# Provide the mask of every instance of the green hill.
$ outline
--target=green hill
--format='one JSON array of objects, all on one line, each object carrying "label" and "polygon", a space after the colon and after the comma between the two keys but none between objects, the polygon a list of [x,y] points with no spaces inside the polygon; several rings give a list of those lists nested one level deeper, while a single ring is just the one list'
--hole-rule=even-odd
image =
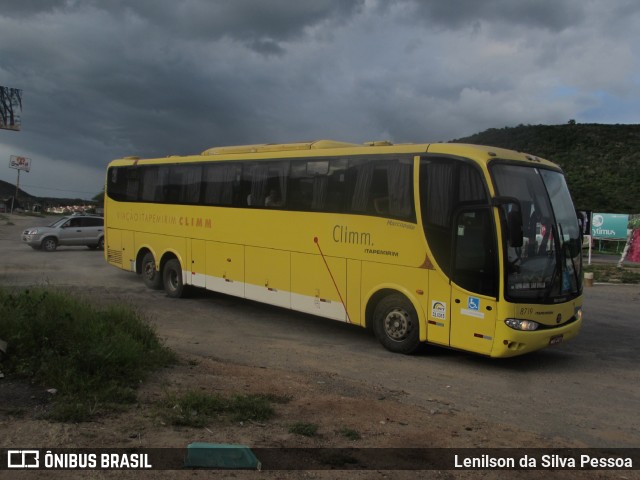
[{"label": "green hill", "polygon": [[[16,186],[0,179],[0,200],[11,197],[16,194]],[[18,196],[19,194],[19,198],[26,199],[33,199],[36,198],[19,188]]]},{"label": "green hill", "polygon": [[560,165],[564,171],[577,209],[616,213],[640,213],[640,125],[623,125],[577,124],[571,122],[565,125],[522,125],[510,128],[492,129],[461,139],[452,140],[457,143],[471,143],[506,148],[524,152],[548,159]]},{"label": "green hill", "polygon": [[[62,206],[96,204],[93,200],[90,201],[77,198],[76,199],[68,198],[44,197],[38,197],[30,194],[21,189],[20,188],[18,195],[18,203],[14,206],[22,208],[28,208],[34,204],[39,204],[44,208],[52,206]],[[10,199],[16,194],[16,186],[0,179],[0,204],[4,200],[8,200],[10,205]]]}]

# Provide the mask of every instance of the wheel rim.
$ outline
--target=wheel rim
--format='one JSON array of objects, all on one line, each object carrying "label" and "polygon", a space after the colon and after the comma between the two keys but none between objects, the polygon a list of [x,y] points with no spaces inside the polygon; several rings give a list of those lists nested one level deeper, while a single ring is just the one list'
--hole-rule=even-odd
[{"label": "wheel rim", "polygon": [[412,324],[410,316],[404,309],[398,308],[393,308],[387,315],[384,320],[384,331],[389,338],[395,341],[400,341],[407,338],[412,328]]},{"label": "wheel rim", "polygon": [[153,262],[146,262],[144,266],[144,271],[145,275],[148,280],[153,280],[155,276],[156,272],[155,267],[155,263]]},{"label": "wheel rim", "polygon": [[43,246],[45,250],[50,250],[55,249],[56,244],[55,241],[51,240],[45,240],[44,244]]},{"label": "wheel rim", "polygon": [[178,289],[179,287],[179,283],[178,274],[176,271],[172,270],[169,273],[169,287],[174,291]]}]

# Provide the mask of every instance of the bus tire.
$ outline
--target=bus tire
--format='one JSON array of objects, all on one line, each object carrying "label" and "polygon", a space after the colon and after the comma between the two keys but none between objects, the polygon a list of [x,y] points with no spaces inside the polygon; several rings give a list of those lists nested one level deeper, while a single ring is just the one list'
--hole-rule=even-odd
[{"label": "bus tire", "polygon": [[162,276],[164,289],[168,296],[172,298],[182,298],[185,294],[185,287],[183,282],[181,265],[179,261],[175,259],[168,260],[164,266],[162,272]]},{"label": "bus tire", "polygon": [[376,306],[373,317],[373,328],[375,335],[385,348],[395,353],[410,354],[415,352],[418,348],[420,344],[419,335],[419,322],[417,313],[413,305],[405,296],[398,293],[394,293],[383,298]]},{"label": "bus tire", "polygon": [[144,282],[147,287],[151,289],[158,290],[163,287],[163,278],[160,272],[156,269],[156,265],[154,257],[151,252],[148,252],[144,255],[141,266],[142,276]]}]

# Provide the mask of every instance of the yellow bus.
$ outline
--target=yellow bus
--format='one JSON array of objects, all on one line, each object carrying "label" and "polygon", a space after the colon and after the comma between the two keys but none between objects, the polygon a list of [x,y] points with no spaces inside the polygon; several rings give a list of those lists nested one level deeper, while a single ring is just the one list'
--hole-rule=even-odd
[{"label": "yellow bus", "polygon": [[393,144],[386,142],[356,144],[323,140],[313,142],[216,147],[197,155],[151,159],[128,157],[112,161],[108,167],[105,192],[106,262],[141,275],[148,288],[164,289],[169,297],[182,297],[188,288],[198,287],[370,328],[385,347],[393,352],[412,353],[422,344],[435,344],[494,357],[515,356],[566,341],[577,335],[582,323],[582,273],[580,229],[564,177],[558,165],[536,157],[502,149],[460,144]]}]

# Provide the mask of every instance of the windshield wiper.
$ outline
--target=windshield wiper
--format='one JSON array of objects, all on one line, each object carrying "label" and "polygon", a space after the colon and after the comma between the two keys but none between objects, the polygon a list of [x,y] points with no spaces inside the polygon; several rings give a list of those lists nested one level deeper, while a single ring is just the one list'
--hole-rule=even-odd
[{"label": "windshield wiper", "polygon": [[552,234],[556,252],[556,263],[551,279],[549,287],[545,294],[544,301],[548,301],[554,286],[555,281],[558,276],[560,277],[560,282],[559,293],[562,294],[562,254],[558,248],[560,241],[558,237],[558,232],[555,224],[551,225]]},{"label": "windshield wiper", "polygon": [[[562,225],[559,222],[558,226],[560,231],[562,248],[562,255],[566,257],[567,255],[571,261],[574,277],[576,284],[576,292],[578,292],[580,283],[579,284],[579,279],[578,270],[576,266],[574,258],[572,254],[572,249],[570,241],[565,243]],[[566,262],[563,258],[563,262],[567,263]]]}]

